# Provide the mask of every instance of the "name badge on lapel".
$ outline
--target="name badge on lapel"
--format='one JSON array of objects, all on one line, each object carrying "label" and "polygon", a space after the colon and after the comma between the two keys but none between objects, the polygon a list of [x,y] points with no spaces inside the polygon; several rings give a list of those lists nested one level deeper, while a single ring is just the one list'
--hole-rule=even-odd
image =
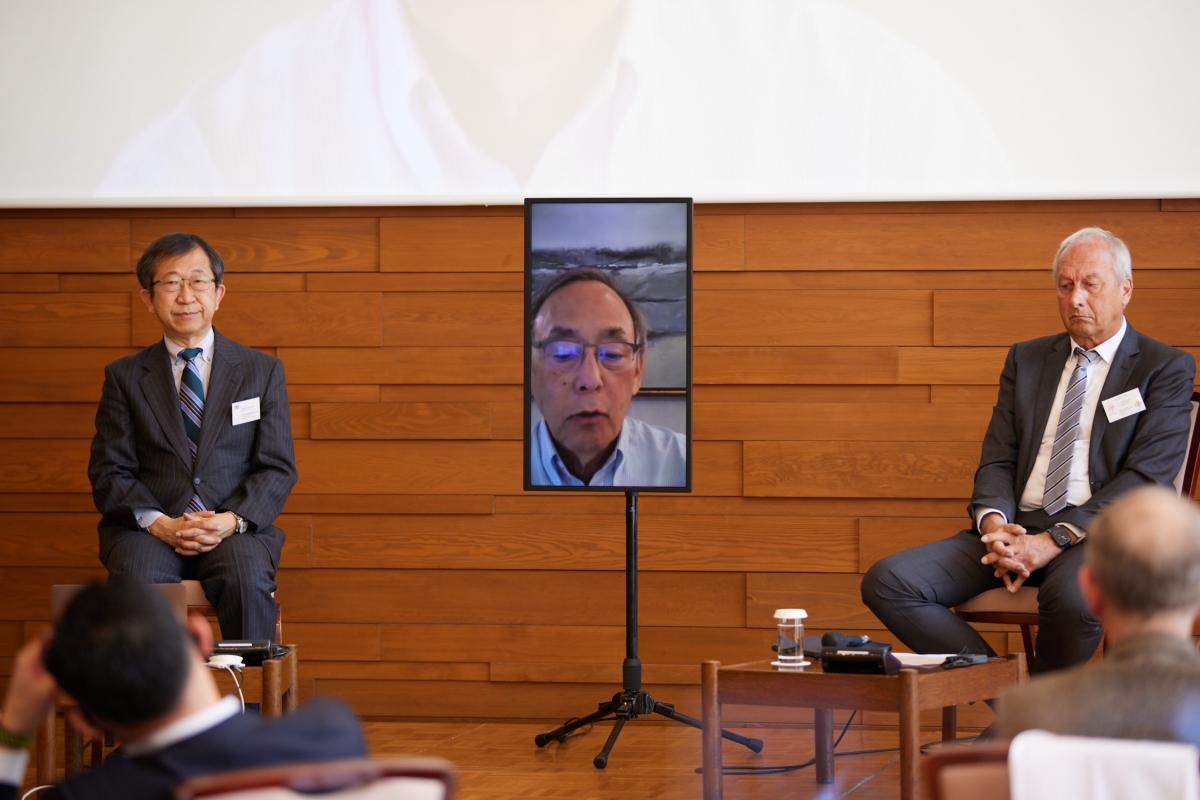
[{"label": "name badge on lapel", "polygon": [[260,398],[256,397],[251,399],[232,403],[232,424],[235,426],[248,422],[259,420],[261,418],[260,405]]},{"label": "name badge on lapel", "polygon": [[1139,390],[1136,388],[1103,401],[1102,404],[1109,422],[1109,424],[1145,410],[1144,402]]}]

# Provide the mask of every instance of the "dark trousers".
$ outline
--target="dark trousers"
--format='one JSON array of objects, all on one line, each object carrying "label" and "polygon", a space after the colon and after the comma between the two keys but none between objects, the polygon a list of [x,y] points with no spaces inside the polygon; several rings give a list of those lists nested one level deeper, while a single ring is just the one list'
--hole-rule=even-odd
[{"label": "dark trousers", "polygon": [[[873,565],[864,576],[861,586],[862,600],[896,637],[916,653],[957,653],[963,651],[995,655],[982,636],[949,609],[983,592],[1004,585],[1002,579],[995,577],[991,566],[980,563],[987,550],[977,533],[964,530],[951,538],[890,555]],[[1043,568],[1032,573],[1026,584],[1039,588],[1039,626],[1035,657],[1030,668],[1035,673],[1064,668],[1088,660],[1103,637],[1099,620],[1088,611],[1075,577],[1083,559],[1086,542],[1073,546],[1053,559]]]},{"label": "dark trousers", "polygon": [[275,568],[266,546],[252,534],[237,534],[229,536],[210,552],[194,556],[181,556],[165,543],[145,531],[122,537],[112,548],[105,565],[109,572],[109,580],[130,579],[143,583],[177,583],[184,579],[198,580],[202,585],[206,596],[216,610],[223,639],[274,639],[277,606],[273,597]]}]

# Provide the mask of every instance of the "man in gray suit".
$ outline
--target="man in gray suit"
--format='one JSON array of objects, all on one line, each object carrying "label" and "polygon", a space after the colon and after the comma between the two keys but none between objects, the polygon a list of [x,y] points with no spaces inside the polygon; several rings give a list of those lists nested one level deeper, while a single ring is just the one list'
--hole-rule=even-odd
[{"label": "man in gray suit", "polygon": [[278,359],[233,342],[215,331],[211,323],[225,293],[222,258],[206,241],[192,234],[171,232],[148,246],[136,268],[143,302],[164,328],[163,340],[107,366],[89,466],[94,499],[99,512],[100,556],[112,579],[128,578],[147,583],[177,582],[184,578],[199,580],[216,611],[225,638],[273,639],[277,611],[274,578],[285,536],[274,524],[297,478],[283,365]]},{"label": "man in gray suit", "polygon": [[1024,730],[1036,728],[1060,734],[1181,741],[1200,745],[1200,657],[1190,635],[1200,606],[1200,511],[1167,489],[1148,487],[1133,490],[1104,510],[1091,526],[1085,562],[1077,575],[1088,608],[1103,620],[1109,647],[1103,660],[1032,680],[1003,694],[997,704],[996,737],[1009,739]]},{"label": "man in gray suit", "polygon": [[1101,638],[1100,623],[1087,608],[1076,581],[1091,521],[1099,510],[1130,489],[1149,484],[1169,485],[1180,470],[1186,446],[1195,369],[1193,356],[1137,333],[1123,317],[1133,290],[1130,251],[1115,235],[1097,228],[1086,228],[1065,239],[1055,257],[1054,272],[1059,310],[1067,332],[1016,344],[1009,350],[968,508],[973,527],[949,539],[895,554],[873,564],[861,583],[862,600],[901,642],[920,653],[994,652],[975,630],[948,609],[987,590],[1003,586],[1014,592],[1023,583],[1039,587],[1039,635],[1033,673],[1071,666],[1089,658]]}]

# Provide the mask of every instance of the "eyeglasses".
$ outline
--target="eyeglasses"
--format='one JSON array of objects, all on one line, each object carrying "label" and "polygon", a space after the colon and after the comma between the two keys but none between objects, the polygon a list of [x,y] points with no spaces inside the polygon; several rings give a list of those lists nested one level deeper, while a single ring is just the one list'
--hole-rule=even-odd
[{"label": "eyeglasses", "polygon": [[614,342],[591,344],[567,340],[553,340],[532,343],[534,347],[541,350],[553,369],[563,371],[573,369],[579,365],[589,349],[595,349],[597,362],[606,369],[613,372],[621,372],[632,368],[635,364],[635,355],[642,348],[641,344]]},{"label": "eyeglasses", "polygon": [[214,279],[200,277],[186,280],[178,278],[154,281],[154,285],[161,285],[163,291],[168,294],[173,294],[178,293],[186,282],[194,293],[200,294],[208,291],[213,288],[216,283]]}]

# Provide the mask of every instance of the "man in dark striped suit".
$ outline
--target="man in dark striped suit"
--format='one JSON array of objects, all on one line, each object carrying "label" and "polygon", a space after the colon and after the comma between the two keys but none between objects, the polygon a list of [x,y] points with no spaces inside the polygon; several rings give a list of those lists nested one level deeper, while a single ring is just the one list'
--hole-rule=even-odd
[{"label": "man in dark striped suit", "polygon": [[94,499],[100,513],[100,556],[112,579],[129,578],[148,583],[177,582],[185,578],[199,580],[215,609],[225,638],[273,639],[275,623],[274,578],[285,536],[273,524],[297,479],[283,364],[277,359],[231,341],[214,330],[212,320],[225,293],[222,258],[206,241],[192,234],[176,232],[160,237],[145,250],[136,267],[143,301],[163,326],[164,339],[107,367],[89,466]]}]

